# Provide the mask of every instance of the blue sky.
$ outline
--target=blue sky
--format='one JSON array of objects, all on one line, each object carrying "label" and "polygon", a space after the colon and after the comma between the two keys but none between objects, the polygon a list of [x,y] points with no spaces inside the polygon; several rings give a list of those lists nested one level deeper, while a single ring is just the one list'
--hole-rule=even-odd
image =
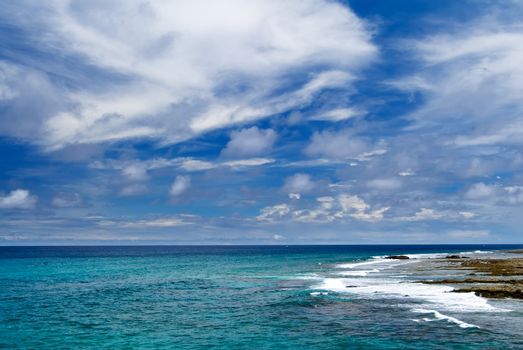
[{"label": "blue sky", "polygon": [[523,207],[523,4],[519,1],[354,0],[341,2],[324,0],[276,1],[93,1],[55,0],[43,2],[6,0],[0,10],[0,245],[35,244],[264,244],[351,243],[522,243]]}]

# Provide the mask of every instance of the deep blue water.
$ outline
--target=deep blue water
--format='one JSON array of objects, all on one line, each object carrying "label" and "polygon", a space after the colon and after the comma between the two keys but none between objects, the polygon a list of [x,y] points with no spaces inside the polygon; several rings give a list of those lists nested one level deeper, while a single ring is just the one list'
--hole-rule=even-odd
[{"label": "deep blue water", "polygon": [[331,276],[337,264],[362,261],[376,255],[437,253],[505,249],[517,247],[504,245],[386,246],[179,246],[73,247],[0,247],[0,349],[253,349],[474,349],[523,348],[523,336],[518,336],[513,320],[523,320],[523,315],[516,306],[516,311],[490,314],[470,313],[464,316],[466,321],[477,319],[481,324],[481,328],[462,328],[455,323],[435,319],[428,322],[412,313],[413,305],[426,307],[427,302],[415,299],[399,302],[394,297],[377,295],[370,297],[335,292],[323,293],[318,285],[324,277]]}]

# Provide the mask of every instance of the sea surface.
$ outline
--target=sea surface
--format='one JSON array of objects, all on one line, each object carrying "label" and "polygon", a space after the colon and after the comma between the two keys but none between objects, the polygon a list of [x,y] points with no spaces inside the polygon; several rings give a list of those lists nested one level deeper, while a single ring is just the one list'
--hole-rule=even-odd
[{"label": "sea surface", "polygon": [[[388,246],[138,246],[116,247],[0,247],[0,349],[523,349],[523,302],[511,300],[487,300],[470,293],[451,293],[452,287],[417,283],[421,279],[441,277],[439,271],[419,273],[415,265],[439,254],[462,252],[479,256],[493,254],[500,249],[511,249],[517,246],[458,245]],[[412,259],[400,261],[382,258],[392,254],[408,254]]]}]

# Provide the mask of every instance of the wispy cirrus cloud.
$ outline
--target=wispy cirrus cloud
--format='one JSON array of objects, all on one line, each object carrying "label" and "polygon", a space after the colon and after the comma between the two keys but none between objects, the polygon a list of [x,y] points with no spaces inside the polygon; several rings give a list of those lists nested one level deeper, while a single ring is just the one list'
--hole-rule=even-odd
[{"label": "wispy cirrus cloud", "polygon": [[[413,55],[423,65],[411,75],[394,82],[395,86],[406,91],[416,91],[422,94],[424,103],[411,115],[415,120],[414,128],[441,126],[448,135],[446,142],[449,146],[464,147],[492,145],[521,145],[523,126],[521,119],[523,111],[519,98],[523,92],[523,69],[520,63],[523,59],[523,49],[520,44],[523,40],[523,22],[498,18],[494,15],[467,22],[446,31],[428,35],[422,40],[411,42]],[[514,12],[523,13],[522,7],[514,6]]]},{"label": "wispy cirrus cloud", "polygon": [[[47,71],[39,71],[36,64],[28,71],[24,66],[29,60],[5,61],[3,68],[10,72],[0,83],[2,102],[23,118],[23,124],[9,128],[5,123],[0,130],[6,135],[30,139],[49,150],[59,149],[69,144],[106,142],[137,138],[151,138],[166,144],[179,142],[206,131],[262,118],[306,104],[318,93],[327,88],[349,89],[361,69],[376,57],[377,51],[365,23],[347,7],[335,2],[320,0],[294,1],[244,1],[231,0],[219,3],[204,1],[157,1],[153,2],[129,1],[93,2],[56,0],[44,3],[19,2],[7,4],[0,13],[1,18],[14,28],[19,28],[33,37],[39,32],[38,40],[32,40],[33,49],[50,55],[59,52],[62,57],[74,57],[78,69],[86,71],[85,78],[67,81],[72,75],[65,63],[48,67],[59,67],[52,74],[65,80],[55,85]],[[37,92],[42,85],[48,85],[40,95],[44,103],[36,123],[33,117],[16,112],[15,106],[29,103],[23,93],[28,87]],[[88,70],[94,71],[104,83],[93,83]],[[24,127],[33,124],[33,130]]]}]

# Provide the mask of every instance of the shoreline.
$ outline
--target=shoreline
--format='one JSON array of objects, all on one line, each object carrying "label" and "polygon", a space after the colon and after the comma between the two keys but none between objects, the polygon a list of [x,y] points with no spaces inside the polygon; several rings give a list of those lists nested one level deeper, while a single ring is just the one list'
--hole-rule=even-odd
[{"label": "shoreline", "polygon": [[431,268],[439,270],[448,270],[454,272],[463,271],[464,275],[448,278],[425,280],[417,281],[420,283],[427,284],[448,285],[454,288],[453,293],[468,293],[473,292],[475,295],[490,299],[523,299],[523,249],[517,249],[515,250],[503,250],[495,251],[483,257],[474,256],[474,254],[464,255],[450,255],[443,258],[428,259],[424,262],[427,268]]}]

